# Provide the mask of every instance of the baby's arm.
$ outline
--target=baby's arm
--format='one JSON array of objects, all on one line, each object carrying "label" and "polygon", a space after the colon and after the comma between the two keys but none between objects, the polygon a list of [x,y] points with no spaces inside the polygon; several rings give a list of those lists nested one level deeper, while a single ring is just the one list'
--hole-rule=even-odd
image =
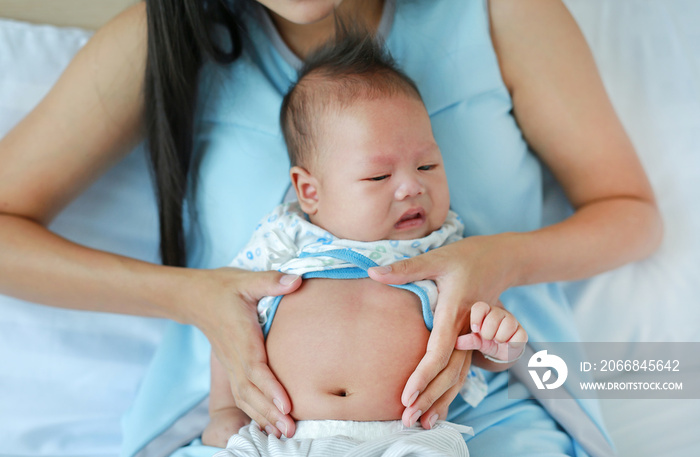
[{"label": "baby's arm", "polygon": [[502,371],[512,366],[522,353],[528,339],[527,334],[518,321],[511,313],[501,306],[492,306],[484,302],[477,302],[471,307],[470,318],[471,333],[459,336],[456,343],[455,348],[459,350],[474,350],[472,364],[491,371]]},{"label": "baby's arm", "polygon": [[228,377],[223,367],[214,354],[212,352],[211,357],[211,380],[209,404],[209,409],[210,421],[202,435],[202,440],[203,444],[221,448],[225,448],[229,439],[233,434],[237,433],[239,429],[250,422],[250,419],[243,411],[236,407],[236,403],[232,393]]}]

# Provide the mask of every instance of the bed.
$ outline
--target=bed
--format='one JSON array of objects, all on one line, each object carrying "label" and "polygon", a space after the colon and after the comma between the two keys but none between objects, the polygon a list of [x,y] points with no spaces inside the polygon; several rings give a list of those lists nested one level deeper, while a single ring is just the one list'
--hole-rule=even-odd
[{"label": "bed", "polygon": [[[665,222],[666,236],[660,249],[651,258],[584,281],[563,285],[572,302],[583,341],[649,341],[700,342],[700,307],[696,301],[700,293],[700,148],[700,3],[696,0],[565,0],[588,40],[607,89],[651,179]],[[0,295],[0,456],[118,456],[120,443],[120,418],[130,403],[163,332],[163,320],[50,309]],[[43,97],[75,52],[90,38],[91,30],[131,1],[127,0],[91,1],[88,10],[77,0],[51,0],[54,9],[37,13],[37,0],[0,1],[0,19],[0,27],[0,138]],[[56,219],[51,228],[66,237],[102,249],[153,261],[157,259],[157,234],[154,204],[143,148],[138,148],[99,180]],[[700,423],[700,399],[674,400],[616,399],[600,401],[604,418],[621,456],[700,456],[700,437],[693,427]],[[554,220],[567,209],[555,184],[546,183],[548,218]],[[689,375],[700,376],[700,363],[691,366]],[[57,4],[76,7],[56,15]]]}]

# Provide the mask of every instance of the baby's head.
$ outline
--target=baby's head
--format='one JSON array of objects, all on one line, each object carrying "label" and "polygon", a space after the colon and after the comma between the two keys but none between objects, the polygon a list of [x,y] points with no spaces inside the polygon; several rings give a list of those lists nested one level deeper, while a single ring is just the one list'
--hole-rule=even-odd
[{"label": "baby's head", "polygon": [[441,227],[449,211],[449,193],[441,154],[433,136],[429,117],[415,84],[396,68],[392,60],[375,41],[369,38],[349,36],[315,53],[307,61],[298,81],[283,100],[281,122],[292,165],[290,175],[301,207],[312,222],[338,237],[362,241],[420,238]]}]

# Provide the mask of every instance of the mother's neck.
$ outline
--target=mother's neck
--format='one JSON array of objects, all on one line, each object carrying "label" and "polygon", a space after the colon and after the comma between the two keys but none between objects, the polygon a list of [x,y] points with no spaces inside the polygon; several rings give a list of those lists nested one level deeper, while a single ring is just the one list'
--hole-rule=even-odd
[{"label": "mother's neck", "polygon": [[[309,53],[333,37],[335,29],[335,19],[333,13],[311,24],[296,24],[274,13],[269,11],[272,20],[286,44],[295,54],[303,60]],[[370,32],[375,33],[379,26],[382,16],[384,0],[344,0],[336,10],[337,15],[353,23],[359,23]]]}]

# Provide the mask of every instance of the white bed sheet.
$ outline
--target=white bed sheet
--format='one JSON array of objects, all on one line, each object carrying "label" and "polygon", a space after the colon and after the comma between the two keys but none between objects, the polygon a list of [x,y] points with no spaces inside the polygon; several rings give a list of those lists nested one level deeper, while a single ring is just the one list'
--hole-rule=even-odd
[{"label": "white bed sheet", "polygon": [[[696,303],[700,290],[700,177],[700,27],[700,0],[565,0],[588,39],[612,100],[639,153],[653,184],[666,224],[666,237],[660,251],[649,259],[580,283],[566,284],[584,341],[700,341],[700,308]],[[162,321],[50,309],[0,296],[0,455],[91,456],[117,456],[120,442],[119,418],[128,405],[163,331]],[[157,252],[155,211],[143,151],[138,150],[104,176],[58,218],[52,227],[66,236],[100,248],[153,261]],[[73,54],[90,37],[87,31],[37,26],[0,19],[0,137],[43,96]],[[606,400],[601,403],[607,424],[622,456],[700,456],[700,439],[692,426],[700,423],[700,400]],[[549,190],[551,218],[564,210],[556,190]]]}]

